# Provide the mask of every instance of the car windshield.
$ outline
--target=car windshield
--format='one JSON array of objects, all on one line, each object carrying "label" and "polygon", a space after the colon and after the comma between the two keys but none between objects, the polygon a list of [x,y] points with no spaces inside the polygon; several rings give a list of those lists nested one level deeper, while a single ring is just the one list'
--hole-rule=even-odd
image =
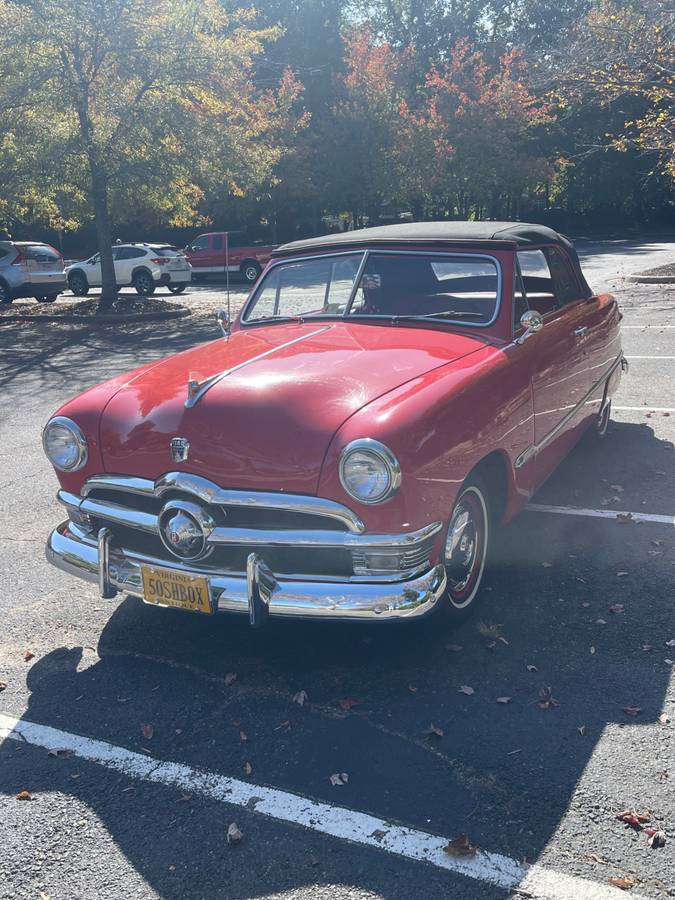
[{"label": "car windshield", "polygon": [[382,319],[395,322],[422,319],[455,320],[467,325],[487,325],[496,317],[499,293],[499,271],[495,259],[477,254],[367,251],[283,262],[272,267],[252,295],[243,317],[245,323],[293,318],[338,317]]}]

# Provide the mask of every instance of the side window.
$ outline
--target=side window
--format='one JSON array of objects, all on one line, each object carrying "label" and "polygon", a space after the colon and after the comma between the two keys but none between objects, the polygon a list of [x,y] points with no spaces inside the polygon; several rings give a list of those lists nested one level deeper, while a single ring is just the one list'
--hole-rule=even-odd
[{"label": "side window", "polygon": [[144,257],[147,255],[147,251],[143,249],[139,248],[128,248],[127,251],[126,259],[135,259]]},{"label": "side window", "polygon": [[211,236],[212,248],[214,250],[222,250],[223,246],[223,234],[215,234]]},{"label": "side window", "polygon": [[208,236],[203,235],[194,240],[191,245],[192,250],[198,251],[207,250],[208,248]]},{"label": "side window", "polygon": [[518,262],[522,276],[522,282],[527,299],[528,307],[544,315],[556,309],[557,305],[552,276],[547,258],[542,250],[524,250],[517,253]]},{"label": "side window", "polygon": [[561,306],[580,299],[581,291],[577,283],[576,277],[569,263],[561,251],[555,248],[549,248],[547,252],[547,257],[552,276],[555,296]]},{"label": "side window", "polygon": [[514,273],[514,302],[513,307],[514,331],[520,327],[520,320],[523,314],[530,309],[524,289],[522,275],[516,266]]}]

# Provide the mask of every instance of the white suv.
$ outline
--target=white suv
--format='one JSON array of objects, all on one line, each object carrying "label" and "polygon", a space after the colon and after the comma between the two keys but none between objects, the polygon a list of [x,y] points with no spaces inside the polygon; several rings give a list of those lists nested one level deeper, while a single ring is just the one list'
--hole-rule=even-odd
[{"label": "white suv", "polygon": [[[192,268],[183,252],[172,246],[164,244],[133,243],[115,245],[112,250],[117,286],[133,285],[139,295],[147,296],[152,294],[157,286],[165,285],[174,294],[180,294],[192,280]],[[98,252],[88,260],[70,265],[66,269],[68,284],[72,293],[78,296],[86,295],[90,287],[100,286],[102,281],[100,259]]]}]

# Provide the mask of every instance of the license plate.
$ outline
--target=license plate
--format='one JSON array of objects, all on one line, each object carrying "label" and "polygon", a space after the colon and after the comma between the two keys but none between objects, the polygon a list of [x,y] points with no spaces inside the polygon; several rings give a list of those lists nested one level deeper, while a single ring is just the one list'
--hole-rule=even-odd
[{"label": "license plate", "polygon": [[201,613],[211,614],[213,610],[211,605],[208,578],[186,574],[174,570],[157,568],[142,565],[141,570],[143,585],[143,598],[145,602],[154,605],[178,608]]}]

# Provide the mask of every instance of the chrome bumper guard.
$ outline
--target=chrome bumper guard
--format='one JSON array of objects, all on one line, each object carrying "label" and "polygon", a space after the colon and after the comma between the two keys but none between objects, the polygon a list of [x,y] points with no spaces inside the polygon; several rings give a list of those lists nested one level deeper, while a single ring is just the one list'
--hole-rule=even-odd
[{"label": "chrome bumper guard", "polygon": [[193,571],[186,564],[141,556],[113,547],[109,528],[100,528],[97,539],[73,522],[67,521],[58,526],[49,537],[46,548],[47,560],[60,569],[85,580],[98,584],[101,596],[111,598],[119,591],[142,597],[141,564],[208,577],[213,611],[246,614],[254,627],[262,626],[269,616],[374,621],[420,618],[431,612],[442,597],[446,586],[445,568],[438,564],[422,574],[400,581],[299,579],[275,576],[258,553],[249,554],[246,574]]}]

